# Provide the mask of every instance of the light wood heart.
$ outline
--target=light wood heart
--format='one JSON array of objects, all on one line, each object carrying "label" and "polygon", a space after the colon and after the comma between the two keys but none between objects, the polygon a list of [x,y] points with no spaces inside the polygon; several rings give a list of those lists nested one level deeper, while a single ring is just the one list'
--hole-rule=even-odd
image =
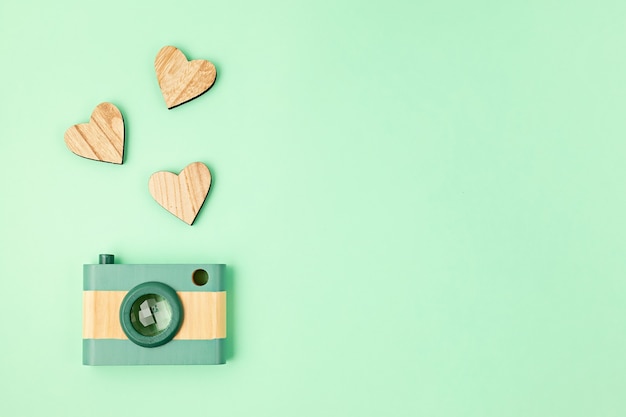
[{"label": "light wood heart", "polygon": [[124,144],[124,122],[122,114],[116,106],[107,102],[98,105],[94,110],[88,123],[74,125],[65,132],[64,138],[68,149],[79,156],[94,160],[119,164],[123,164]]},{"label": "light wood heart", "polygon": [[211,183],[211,175],[209,169],[202,162],[195,162],[185,167],[178,175],[170,172],[160,171],[152,174],[149,180],[149,190],[153,198],[164,208],[189,225],[193,223],[208,194]]},{"label": "light wood heart", "polygon": [[178,48],[171,46],[165,46],[157,54],[154,64],[158,82],[167,106],[170,109],[193,99],[204,93],[214,84],[216,77],[216,68],[212,63],[206,60],[198,60],[188,61],[184,54]]}]

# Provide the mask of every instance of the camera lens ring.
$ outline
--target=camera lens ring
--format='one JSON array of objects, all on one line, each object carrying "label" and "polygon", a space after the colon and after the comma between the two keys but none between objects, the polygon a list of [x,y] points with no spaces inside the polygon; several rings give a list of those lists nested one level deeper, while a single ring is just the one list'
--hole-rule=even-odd
[{"label": "camera lens ring", "polygon": [[[160,346],[172,340],[179,330],[183,320],[183,311],[181,302],[175,290],[165,284],[158,282],[145,282],[134,287],[126,294],[121,304],[120,311],[120,322],[122,329],[130,341],[140,346],[149,348]],[[171,312],[171,317],[168,326],[159,333],[153,336],[149,336],[139,333],[132,323],[131,316],[131,310],[139,298],[147,295],[155,295],[164,299],[169,305]]]}]

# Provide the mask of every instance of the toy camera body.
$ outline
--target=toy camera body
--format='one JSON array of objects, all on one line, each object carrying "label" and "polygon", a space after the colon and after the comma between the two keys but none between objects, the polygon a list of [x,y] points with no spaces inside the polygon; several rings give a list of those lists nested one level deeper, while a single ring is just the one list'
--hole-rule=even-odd
[{"label": "toy camera body", "polygon": [[225,364],[226,313],[225,264],[180,264],[176,265],[156,264],[130,265],[113,264],[113,255],[100,255],[100,264],[84,264],[83,289],[83,365],[207,364]]}]

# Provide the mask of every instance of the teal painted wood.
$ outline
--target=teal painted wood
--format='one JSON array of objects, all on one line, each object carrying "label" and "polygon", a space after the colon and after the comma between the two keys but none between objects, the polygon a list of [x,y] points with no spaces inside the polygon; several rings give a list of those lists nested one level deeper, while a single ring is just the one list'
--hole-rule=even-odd
[{"label": "teal painted wood", "polygon": [[225,364],[225,339],[197,340],[174,340],[162,346],[151,348],[140,347],[129,340],[109,339],[83,339],[83,365],[214,365]]},{"label": "teal painted wood", "polygon": [[[177,291],[200,291],[204,292],[225,291],[225,264],[132,264],[128,265],[122,264],[85,264],[83,268],[83,290],[92,290],[126,291],[144,282],[153,281],[161,282],[173,288]],[[205,285],[199,286],[193,283],[192,274],[199,269],[203,269],[209,274],[209,280]]]},{"label": "teal painted wood", "polygon": [[[139,285],[149,282],[156,282],[164,284],[179,292],[187,291],[194,292],[218,292],[225,291],[225,264],[151,264],[127,265],[102,262],[104,263],[83,265],[83,290],[108,291],[128,291]],[[213,365],[225,363],[224,347],[225,339],[197,340],[172,340],[158,347],[141,347],[130,340],[112,339],[83,339],[83,365],[144,365],[175,364],[192,365],[196,364]],[[203,285],[196,285],[193,278],[194,272],[201,269],[208,273],[208,282]],[[113,262],[113,257],[105,257],[104,261]]]}]

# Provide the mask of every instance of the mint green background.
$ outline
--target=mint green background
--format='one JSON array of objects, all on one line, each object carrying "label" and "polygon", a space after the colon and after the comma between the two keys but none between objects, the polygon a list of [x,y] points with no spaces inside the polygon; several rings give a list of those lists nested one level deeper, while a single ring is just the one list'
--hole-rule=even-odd
[{"label": "mint green background", "polygon": [[[0,146],[2,181],[0,275],[2,290],[2,340],[0,344],[0,416],[102,416],[118,415],[343,416],[585,417],[626,415],[626,216],[626,108],[625,1],[568,1],[280,1],[76,2],[0,2],[1,103]],[[101,252],[115,253],[123,263],[224,262],[230,266],[229,364],[219,367],[85,367],[81,365],[81,264],[95,262]],[[76,158],[63,144],[64,130],[85,120],[100,101],[115,102],[127,119],[127,156],[123,167]],[[219,69],[216,86],[200,98],[168,112],[156,83],[152,62],[159,48],[176,44],[192,58],[209,58]],[[214,175],[214,185],[194,227],[189,227],[160,208],[147,193],[148,176],[158,170],[178,171],[193,160],[207,163]],[[138,398],[159,398],[158,408],[147,408]]]}]

